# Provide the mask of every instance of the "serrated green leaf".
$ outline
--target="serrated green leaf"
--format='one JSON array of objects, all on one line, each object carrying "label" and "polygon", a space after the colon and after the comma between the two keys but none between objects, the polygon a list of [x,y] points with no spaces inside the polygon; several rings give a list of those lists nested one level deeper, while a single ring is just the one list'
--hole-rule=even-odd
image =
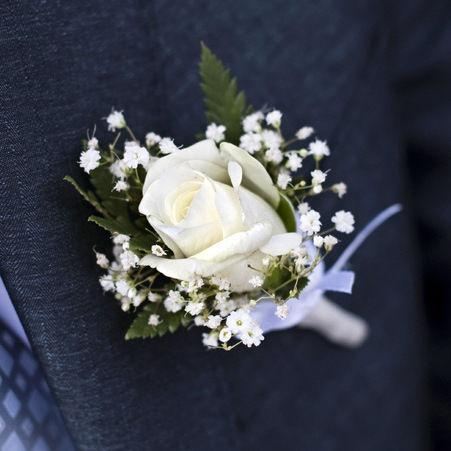
[{"label": "serrated green leaf", "polygon": [[82,197],[89,203],[100,213],[108,217],[108,212],[103,208],[95,194],[91,191],[85,190],[70,176],[65,176],[63,179],[71,184]]},{"label": "serrated green leaf", "polygon": [[209,48],[202,44],[201,49],[201,58],[199,66],[199,70],[201,78],[201,85],[204,95],[204,101],[206,109],[206,115],[208,122],[213,122],[226,126],[226,140],[237,145],[242,132],[241,119],[252,111],[252,107],[246,104],[244,91],[238,92],[236,79],[231,77],[230,72],[217,57],[213,54]]},{"label": "serrated green leaf", "polygon": [[136,230],[132,228],[123,223],[118,220],[96,216],[90,216],[87,221],[93,222],[102,228],[112,233],[116,233],[128,235],[132,235]]},{"label": "serrated green leaf", "polygon": [[296,232],[297,230],[296,216],[294,208],[292,204],[288,198],[284,194],[280,193],[280,201],[277,210],[278,215],[282,220],[286,228],[287,232]]},{"label": "serrated green leaf", "polygon": [[180,319],[181,319],[180,315],[172,315],[167,318],[168,328],[168,330],[172,333],[173,333],[179,328],[180,324]]},{"label": "serrated green leaf", "polygon": [[114,194],[113,189],[115,180],[108,167],[106,166],[101,166],[90,172],[90,181],[95,189],[96,195],[100,198],[102,206],[114,217],[120,216],[126,218],[127,222],[129,221],[128,206],[126,199],[121,199],[119,193]]},{"label": "serrated green leaf", "polygon": [[154,243],[154,238],[150,235],[137,235],[132,238],[129,243],[130,250],[134,252],[140,251],[143,252],[151,252],[151,248]]},{"label": "serrated green leaf", "polygon": [[142,311],[138,314],[130,326],[126,333],[125,338],[126,340],[140,338],[153,338],[157,333],[157,326],[149,326],[148,322],[150,314],[152,314],[155,307],[152,303],[151,305],[146,305]]}]

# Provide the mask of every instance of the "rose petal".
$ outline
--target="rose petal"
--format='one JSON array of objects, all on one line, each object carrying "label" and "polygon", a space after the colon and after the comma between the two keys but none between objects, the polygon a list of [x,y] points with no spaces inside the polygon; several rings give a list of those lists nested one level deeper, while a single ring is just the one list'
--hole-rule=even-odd
[{"label": "rose petal", "polygon": [[282,233],[286,232],[285,226],[277,213],[273,207],[260,197],[245,188],[241,187],[239,189],[239,196],[241,204],[245,217],[245,222],[249,227],[260,222],[269,222],[272,226],[274,234]]},{"label": "rose petal", "polygon": [[236,189],[241,185],[243,173],[242,169],[240,165],[234,161],[229,161],[228,166],[228,173],[233,187]]},{"label": "rose petal", "polygon": [[207,161],[219,167],[225,167],[225,163],[221,157],[214,141],[210,140],[203,140],[187,148],[178,151],[157,160],[149,167],[143,187],[143,193],[146,193],[149,186],[170,168],[172,168],[181,163],[196,160],[203,161],[201,162]]},{"label": "rose petal", "polygon": [[285,233],[273,235],[267,243],[259,249],[264,253],[273,256],[277,256],[284,255],[288,253],[300,245],[302,241],[302,235],[295,233]]},{"label": "rose petal", "polygon": [[160,272],[166,276],[181,280],[186,280],[195,275],[199,275],[205,277],[212,275],[225,268],[230,266],[246,257],[251,255],[270,238],[272,226],[268,223],[257,224],[251,229],[245,232],[239,232],[217,243],[205,250],[188,258],[165,258],[159,257],[149,254],[141,259],[140,265],[155,267]]},{"label": "rose petal", "polygon": [[262,164],[242,149],[232,144],[223,142],[220,146],[220,151],[222,156],[227,162],[234,161],[241,166],[243,173],[243,185],[269,202],[273,206],[277,208],[280,199],[278,190],[274,185],[270,176]]}]

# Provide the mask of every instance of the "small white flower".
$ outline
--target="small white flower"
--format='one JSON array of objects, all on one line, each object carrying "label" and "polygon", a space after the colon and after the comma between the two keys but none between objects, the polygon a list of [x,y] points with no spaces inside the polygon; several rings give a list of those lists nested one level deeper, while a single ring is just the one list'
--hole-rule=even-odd
[{"label": "small white flower", "polygon": [[129,188],[129,184],[123,180],[118,180],[120,181],[117,181],[113,188],[114,191],[120,192],[125,191]]},{"label": "small white flower", "polygon": [[108,124],[108,130],[113,132],[117,129],[121,129],[125,127],[126,126],[126,122],[123,113],[118,111],[113,110],[109,115],[106,120]]},{"label": "small white flower", "polygon": [[331,188],[333,192],[337,194],[339,198],[341,198],[346,194],[347,190],[347,186],[345,183],[341,182],[340,183],[334,184]]},{"label": "small white flower", "polygon": [[124,150],[125,148],[123,159],[125,166],[132,169],[136,169],[140,165],[146,168],[149,162],[149,153],[145,147],[142,147],[137,143],[133,141],[129,141],[125,143]]},{"label": "small white flower", "polygon": [[128,297],[124,297],[120,299],[121,303],[121,309],[125,312],[127,312],[130,308],[132,301]]},{"label": "small white flower", "polygon": [[304,266],[309,265],[310,261],[309,255],[307,249],[304,247],[299,247],[291,252],[291,253],[295,258],[295,262],[296,268],[298,271]]},{"label": "small white flower", "polygon": [[307,213],[310,209],[310,207],[308,203],[307,202],[303,202],[298,205],[297,209],[300,215],[303,215]]},{"label": "small white flower", "polygon": [[266,151],[265,154],[265,158],[268,162],[272,162],[276,164],[280,164],[283,159],[283,155],[281,151],[278,147],[272,147]]},{"label": "small white flower", "polygon": [[152,147],[160,142],[162,138],[161,137],[161,136],[152,132],[150,132],[146,134],[145,139],[146,144],[148,147]]},{"label": "small white flower", "polygon": [[221,291],[217,293],[216,292],[215,298],[218,303],[226,303],[230,296],[230,292],[228,291]]},{"label": "small white flower", "polygon": [[214,333],[204,333],[202,334],[203,340],[202,338],[203,344],[207,347],[213,347],[213,348],[218,346],[218,342],[217,335]]},{"label": "small white flower", "polygon": [[228,342],[231,339],[232,335],[231,331],[226,327],[223,327],[219,333],[219,340],[224,343]]},{"label": "small white flower", "polygon": [[113,237],[113,243],[121,245],[122,244],[129,241],[130,239],[130,237],[124,234],[118,234]]},{"label": "small white flower", "polygon": [[286,163],[286,167],[291,171],[294,172],[301,168],[302,166],[302,158],[298,155],[295,153],[291,153],[288,155],[288,159]]},{"label": "small white flower", "polygon": [[319,185],[325,182],[327,174],[326,173],[322,171],[317,169],[318,170],[315,170],[310,173],[312,177],[312,184],[315,185]]},{"label": "small white flower", "polygon": [[283,172],[278,175],[277,184],[281,189],[285,190],[292,179],[291,176],[286,173]]},{"label": "small white flower", "polygon": [[221,323],[222,319],[220,315],[209,315],[206,324],[206,326],[211,329],[216,329]]},{"label": "small white flower", "polygon": [[101,277],[100,276],[99,282],[104,291],[114,291],[115,287],[114,281],[112,275],[105,275]]},{"label": "small white flower", "polygon": [[204,326],[205,324],[205,318],[202,316],[196,316],[194,319],[194,324],[197,326]]},{"label": "small white flower", "polygon": [[161,301],[161,295],[157,293],[153,292],[149,292],[147,296],[147,298],[150,302],[154,303],[159,301],[160,299]]},{"label": "small white flower", "polygon": [[184,292],[190,293],[195,291],[202,287],[204,283],[203,279],[199,276],[192,276],[189,280],[185,280],[181,282],[180,287],[181,285],[181,291],[186,291]]},{"label": "small white flower", "polygon": [[279,110],[274,110],[272,111],[266,115],[266,120],[267,124],[273,126],[277,128],[280,127],[281,122],[282,114]]},{"label": "small white flower", "polygon": [[261,276],[255,275],[257,276],[253,276],[249,281],[249,284],[255,288],[262,286],[264,281],[263,280]]},{"label": "small white flower", "polygon": [[159,245],[152,245],[151,250],[152,254],[160,257],[166,255],[166,253],[163,248]]},{"label": "small white flower", "polygon": [[319,235],[315,235],[313,239],[313,243],[315,247],[320,248],[322,247],[324,242],[324,238],[323,237]]},{"label": "small white flower", "polygon": [[220,277],[215,276],[211,278],[211,283],[214,285],[218,286],[220,290],[229,290],[231,285],[231,282],[228,280],[224,278],[220,278]]},{"label": "small white flower", "polygon": [[253,154],[261,149],[261,137],[259,134],[251,132],[243,135],[240,138],[240,147],[248,152],[248,153]]},{"label": "small white flower", "polygon": [[287,305],[285,304],[281,305],[278,305],[276,308],[275,315],[279,318],[283,320],[284,319],[286,319],[289,313],[289,309]]},{"label": "small white flower", "polygon": [[122,266],[125,271],[127,271],[132,268],[136,267],[139,261],[139,257],[131,251],[127,250],[120,254],[119,259]]},{"label": "small white flower", "polygon": [[246,133],[257,132],[261,130],[261,126],[260,122],[262,121],[264,116],[262,112],[261,111],[257,111],[257,112],[251,114],[245,117],[242,122],[244,132]]},{"label": "small white flower", "polygon": [[296,136],[299,140],[303,140],[308,138],[314,133],[314,129],[312,127],[304,126],[296,132]]},{"label": "small white flower", "polygon": [[133,299],[137,294],[137,289],[134,287],[133,287],[129,289],[127,293],[127,297],[131,299]]},{"label": "small white flower", "polygon": [[330,154],[330,150],[326,142],[316,139],[314,142],[310,143],[309,148],[309,154],[310,154],[319,159],[323,157],[324,156],[329,156]]},{"label": "small white flower", "polygon": [[335,213],[331,220],[335,225],[336,231],[348,234],[353,232],[354,228],[354,224],[355,222],[354,217],[352,213],[342,210]]},{"label": "small white flower", "polygon": [[215,304],[215,308],[220,311],[219,312],[222,317],[224,317],[228,316],[231,312],[235,310],[237,306],[234,300],[230,299],[229,300],[230,293],[228,292],[219,292],[221,293],[217,293],[215,297],[216,300]]},{"label": "small white flower", "polygon": [[125,177],[127,168],[125,162],[122,160],[117,160],[109,166],[109,169],[112,174],[116,177],[121,179]]},{"label": "small white flower", "polygon": [[79,164],[81,168],[83,168],[85,172],[89,174],[93,170],[100,166],[99,162],[101,158],[100,152],[97,150],[92,148],[88,148],[87,150],[82,152],[80,156]]},{"label": "small white flower", "polygon": [[208,125],[208,126],[205,133],[206,138],[209,139],[214,140],[217,144],[225,139],[225,135],[226,127],[222,125],[218,125],[214,123],[212,123]]},{"label": "small white flower", "polygon": [[157,314],[152,314],[149,316],[148,323],[149,325],[154,326],[158,326],[160,323],[160,316]]},{"label": "small white flower", "polygon": [[315,194],[320,194],[323,190],[322,185],[315,185],[314,187],[313,185],[312,192]]},{"label": "small white flower", "polygon": [[331,235],[326,235],[324,238],[324,246],[327,251],[330,251],[338,242],[337,238]]},{"label": "small white flower", "polygon": [[314,210],[310,210],[306,213],[300,216],[300,230],[310,236],[314,234],[319,232],[321,227],[320,214]]},{"label": "small white flower", "polygon": [[259,346],[264,339],[264,337],[262,333],[262,329],[255,323],[251,327],[242,332],[239,336],[245,346],[249,347],[254,346]]},{"label": "small white flower", "polygon": [[203,309],[204,307],[204,303],[202,302],[198,302],[190,301],[185,307],[185,311],[193,316],[195,316],[199,314]]},{"label": "small white flower", "polygon": [[100,267],[104,269],[108,268],[109,264],[109,261],[105,254],[96,252],[96,264]]},{"label": "small white flower", "polygon": [[241,309],[231,312],[227,318],[226,323],[227,326],[233,334],[237,334],[243,331],[251,326],[252,320],[250,316],[247,312]]},{"label": "small white flower", "polygon": [[170,154],[178,151],[179,149],[174,143],[172,139],[167,137],[160,139],[159,146],[161,153],[166,154]]},{"label": "small white flower", "polygon": [[279,133],[278,133],[273,130],[270,130],[266,129],[261,132],[261,137],[265,146],[265,147],[269,148],[274,147],[279,148],[282,143],[282,138]]},{"label": "small white flower", "polygon": [[121,266],[117,261],[113,261],[111,264],[110,269],[111,271],[116,272],[120,272],[122,271],[122,267]]},{"label": "small white flower", "polygon": [[146,295],[144,291],[139,291],[141,292],[137,292],[132,298],[133,304],[136,308],[137,307],[143,303],[146,298]]},{"label": "small white flower", "polygon": [[87,143],[87,147],[93,149],[97,149],[98,147],[98,139],[94,137],[93,137],[89,139]]},{"label": "small white flower", "polygon": [[166,297],[164,301],[164,305],[167,311],[173,313],[177,312],[181,310],[183,306],[183,297],[178,291],[170,290],[167,297]]},{"label": "small white flower", "polygon": [[116,282],[116,291],[123,296],[126,296],[131,288],[131,287],[127,281],[123,279],[121,279]]}]

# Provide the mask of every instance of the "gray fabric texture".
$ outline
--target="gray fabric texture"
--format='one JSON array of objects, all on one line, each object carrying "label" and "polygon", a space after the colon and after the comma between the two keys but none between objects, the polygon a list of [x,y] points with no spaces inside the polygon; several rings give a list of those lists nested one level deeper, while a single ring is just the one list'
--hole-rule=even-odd
[{"label": "gray fabric texture", "polygon": [[[2,60],[0,119],[4,129],[0,136],[0,271],[78,448],[86,450],[209,450],[213,449],[407,451],[424,450],[423,385],[423,330],[419,303],[417,255],[412,232],[412,215],[406,188],[405,158],[393,84],[392,41],[397,39],[397,24],[388,25],[393,10],[378,2],[290,1],[129,1],[28,1],[1,4],[0,44]],[[154,341],[124,342],[123,336],[129,321],[111,297],[102,295],[91,248],[95,244],[109,245],[106,236],[85,220],[91,211],[61,179],[66,174],[81,176],[77,163],[80,137],[112,107],[124,110],[137,135],[151,130],[175,137],[178,144],[191,144],[194,134],[205,126],[197,73],[200,40],[204,41],[229,65],[255,106],[271,105],[282,109],[287,130],[294,132],[299,125],[312,124],[332,147],[333,178],[347,180],[350,193],[341,206],[355,212],[358,226],[394,201],[406,203],[405,212],[378,231],[351,262],[358,277],[353,297],[333,296],[334,300],[365,317],[371,325],[371,338],[361,349],[351,352],[332,346],[314,334],[297,330],[271,334],[260,348],[229,353],[204,351],[198,332],[182,332]],[[326,218],[337,204],[330,196],[321,204]]]}]

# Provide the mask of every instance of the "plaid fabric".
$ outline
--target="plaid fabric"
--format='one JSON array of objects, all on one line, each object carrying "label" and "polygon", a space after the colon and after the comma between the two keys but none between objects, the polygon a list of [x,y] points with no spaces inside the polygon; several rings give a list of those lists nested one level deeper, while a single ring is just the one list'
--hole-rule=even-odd
[{"label": "plaid fabric", "polygon": [[12,332],[0,321],[0,451],[70,451],[74,449],[38,363],[32,354]]}]

